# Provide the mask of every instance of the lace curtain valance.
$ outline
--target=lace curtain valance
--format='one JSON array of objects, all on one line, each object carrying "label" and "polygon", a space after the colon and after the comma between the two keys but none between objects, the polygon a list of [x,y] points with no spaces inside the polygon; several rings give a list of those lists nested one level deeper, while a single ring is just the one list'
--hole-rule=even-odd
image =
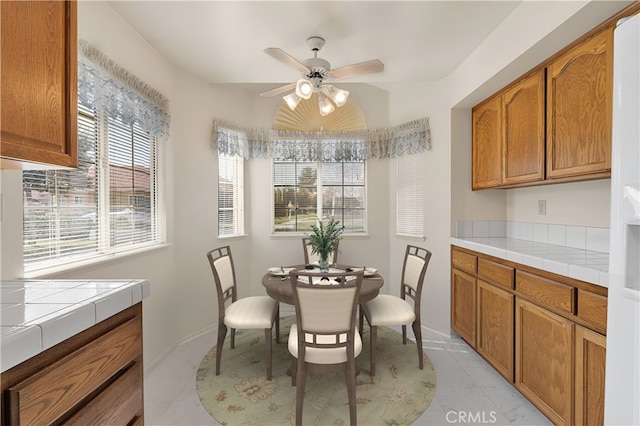
[{"label": "lace curtain valance", "polygon": [[244,128],[222,121],[214,121],[212,139],[212,148],[220,154],[241,156],[247,159],[254,158],[294,158],[307,161],[328,160],[364,160],[372,158],[382,159],[418,153],[431,149],[431,138],[428,118],[424,118],[402,124],[398,126],[387,128],[339,132],[310,132]]},{"label": "lace curtain valance", "polygon": [[109,117],[122,120],[127,125],[138,123],[142,129],[155,136],[168,137],[170,118],[168,110],[168,99],[132,74],[114,62],[84,40],[79,40],[78,69],[78,101],[83,105],[106,113]]}]

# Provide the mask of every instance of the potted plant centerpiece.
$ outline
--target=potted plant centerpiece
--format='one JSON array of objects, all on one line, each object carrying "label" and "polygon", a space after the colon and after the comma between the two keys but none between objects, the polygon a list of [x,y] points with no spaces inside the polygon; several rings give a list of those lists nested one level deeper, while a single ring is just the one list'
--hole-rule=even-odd
[{"label": "potted plant centerpiece", "polygon": [[326,227],[318,217],[318,225],[311,225],[313,233],[309,237],[309,244],[312,248],[312,253],[316,254],[317,253],[319,257],[319,268],[321,272],[329,272],[329,257],[333,251],[343,231],[344,227],[340,226],[340,222],[331,217],[326,225]]}]

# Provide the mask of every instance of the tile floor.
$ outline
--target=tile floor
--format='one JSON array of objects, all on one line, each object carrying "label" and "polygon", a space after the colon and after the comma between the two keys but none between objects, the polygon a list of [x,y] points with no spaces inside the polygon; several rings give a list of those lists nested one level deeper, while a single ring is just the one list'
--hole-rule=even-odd
[{"label": "tile floor", "polygon": [[[521,395],[462,340],[458,337],[444,337],[439,334],[427,331],[423,337],[424,347],[435,368],[437,376],[436,396],[425,412],[413,425],[487,424],[500,425],[550,425],[549,420]],[[195,376],[201,360],[215,343],[215,331],[197,337],[179,346],[160,364],[151,371],[145,379],[145,424],[150,425],[219,425],[201,405],[195,389]]]}]

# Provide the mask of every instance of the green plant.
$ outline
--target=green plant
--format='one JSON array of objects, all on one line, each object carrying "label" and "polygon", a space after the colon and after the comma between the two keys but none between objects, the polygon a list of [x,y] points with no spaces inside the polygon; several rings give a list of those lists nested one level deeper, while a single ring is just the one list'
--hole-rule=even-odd
[{"label": "green plant", "polygon": [[332,217],[325,226],[319,217],[318,220],[318,225],[310,225],[313,232],[309,237],[309,244],[312,248],[312,253],[317,253],[321,259],[326,260],[329,254],[333,251],[335,244],[339,239],[345,227],[340,226],[340,221],[336,220]]}]

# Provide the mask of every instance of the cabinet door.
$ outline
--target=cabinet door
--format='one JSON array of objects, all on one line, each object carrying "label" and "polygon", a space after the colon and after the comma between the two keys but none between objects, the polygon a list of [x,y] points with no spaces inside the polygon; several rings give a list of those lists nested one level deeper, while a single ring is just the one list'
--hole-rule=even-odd
[{"label": "cabinet door", "polygon": [[476,346],[476,278],[468,274],[456,269],[452,269],[452,305],[451,309],[452,321],[452,326],[460,335],[465,341],[475,348]]},{"label": "cabinet door", "polygon": [[521,81],[503,94],[504,122],[504,136],[502,158],[502,184],[512,184],[544,180],[545,125],[544,127],[545,114],[544,69]]},{"label": "cabinet door", "polygon": [[492,99],[474,108],[472,112],[472,190],[496,187],[500,185],[501,181],[501,171],[502,129],[502,109],[501,105],[502,99],[499,95]]},{"label": "cabinet door", "polygon": [[77,5],[75,1],[4,1],[0,1],[2,55],[0,55],[0,78],[1,82],[0,101],[2,108],[0,136],[2,158],[22,162],[49,164],[67,167],[77,167]]},{"label": "cabinet door", "polygon": [[514,374],[514,296],[508,292],[478,279],[477,284],[477,308],[478,312],[477,343],[477,351],[501,374],[509,381],[513,383]]},{"label": "cabinet door", "polygon": [[535,405],[556,425],[572,425],[573,387],[573,345],[574,324],[568,320],[524,300],[516,297],[516,370],[515,385],[517,389]]},{"label": "cabinet door", "polygon": [[547,179],[593,174],[610,175],[611,161],[612,105],[613,81],[612,45],[614,29],[610,28],[599,33],[567,52],[549,65],[547,72]]},{"label": "cabinet door", "polygon": [[604,425],[604,402],[606,337],[580,326],[576,326],[575,379],[575,425]]}]

